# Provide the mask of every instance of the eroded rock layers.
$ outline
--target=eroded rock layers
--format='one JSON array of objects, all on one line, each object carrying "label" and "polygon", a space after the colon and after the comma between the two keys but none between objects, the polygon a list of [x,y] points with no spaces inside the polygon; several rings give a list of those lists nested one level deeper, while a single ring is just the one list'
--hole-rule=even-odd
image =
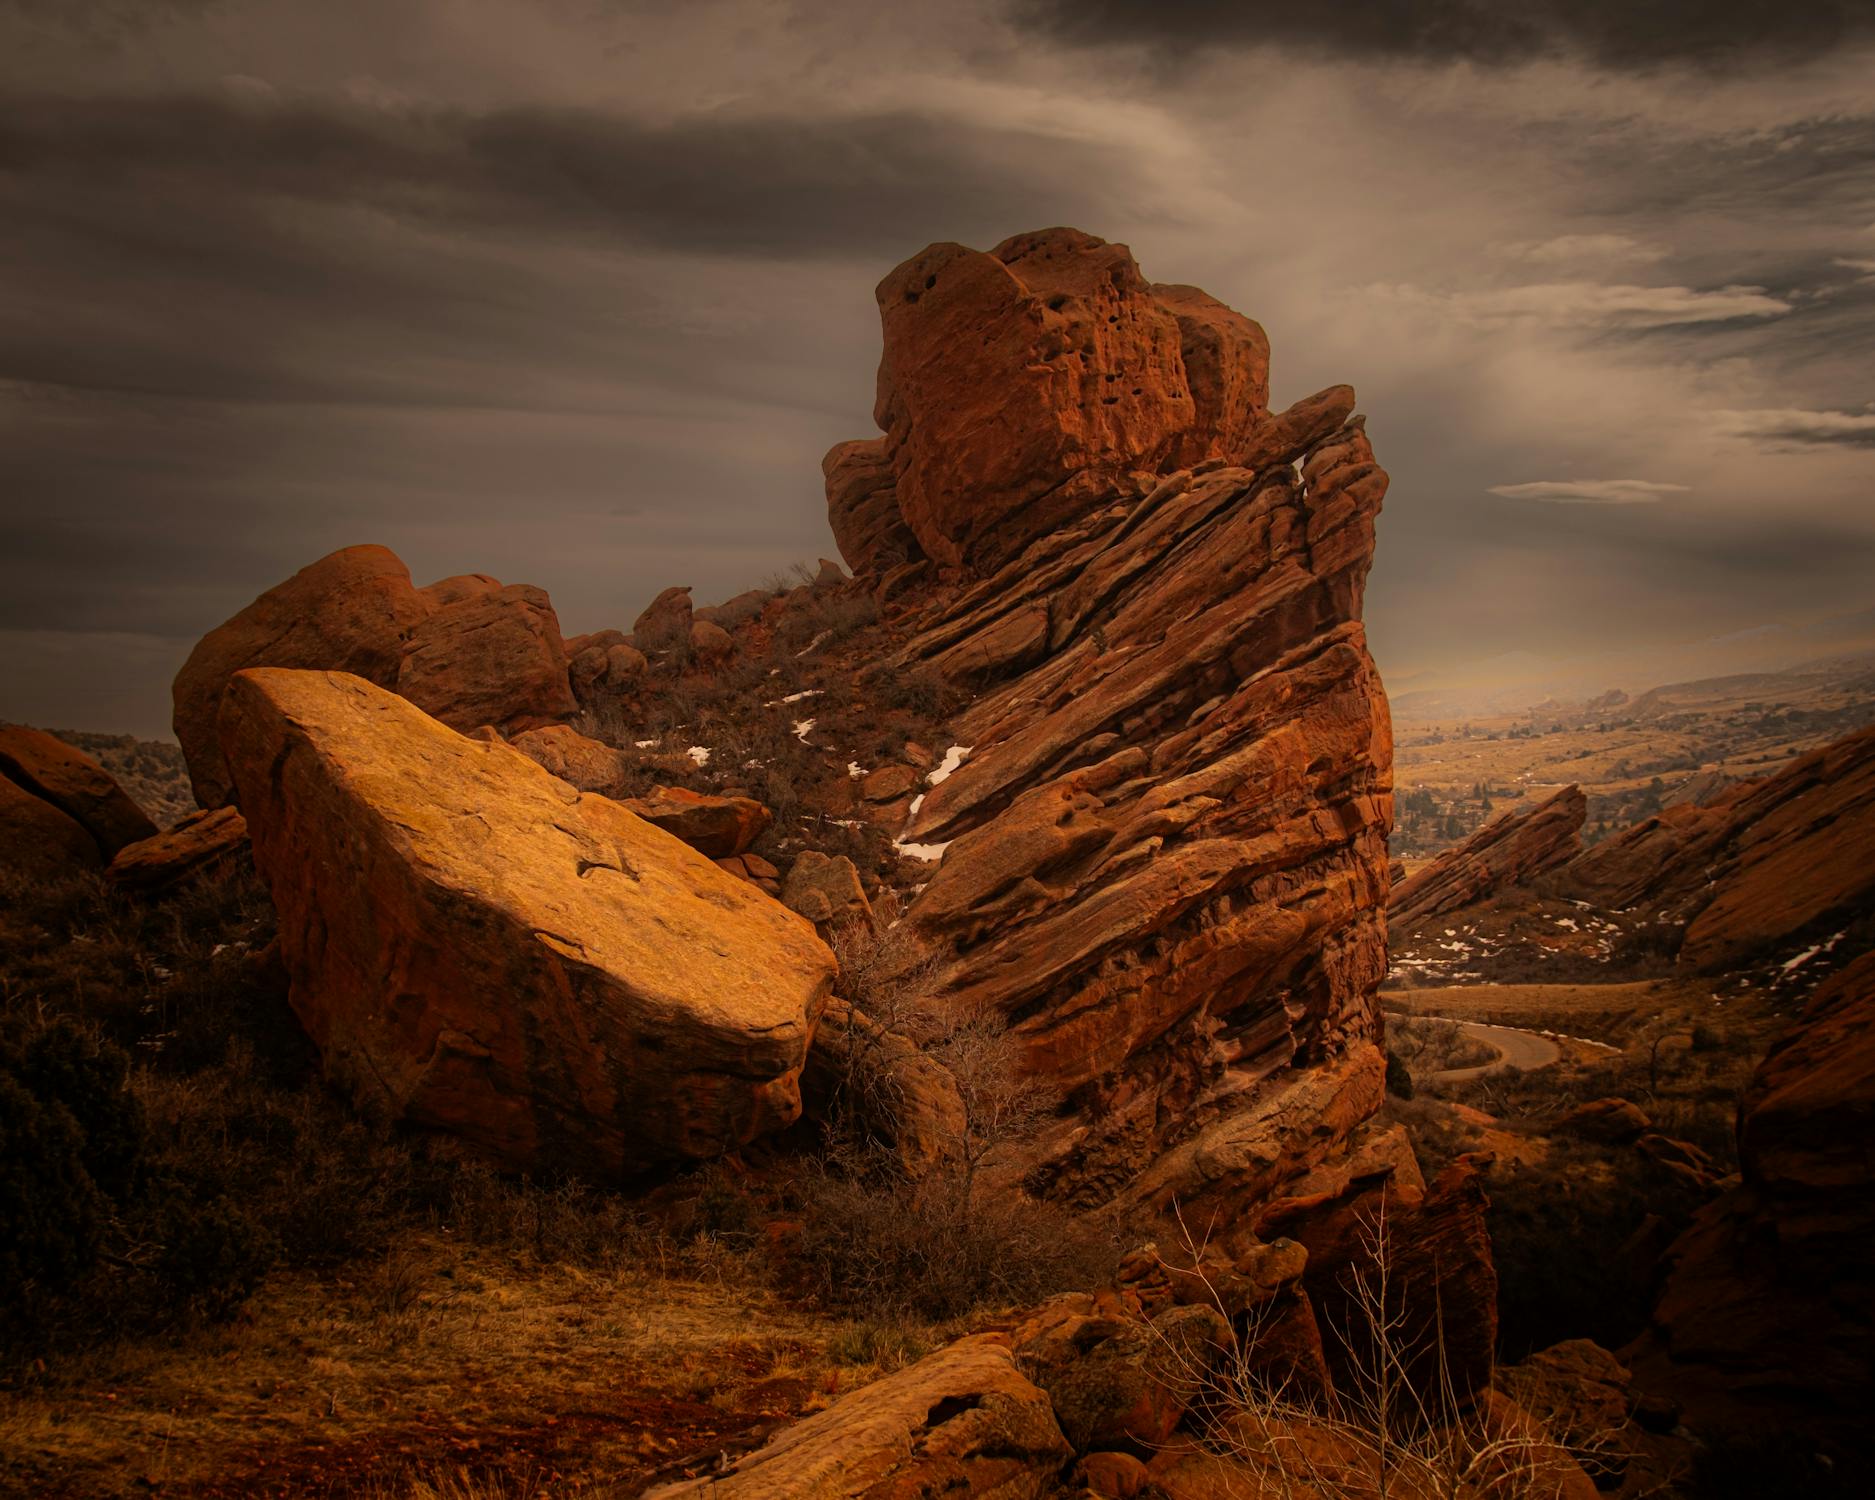
[{"label": "eroded rock layers", "polygon": [[1465,907],[1559,867],[1582,852],[1580,835],[1587,813],[1587,797],[1573,784],[1526,812],[1501,816],[1458,846],[1443,853],[1392,891],[1389,904],[1391,921],[1403,928]]},{"label": "eroded rock layers", "polygon": [[1385,969],[1386,836],[1391,822],[1391,735],[1384,696],[1359,621],[1385,484],[1347,387],[1334,387],[1273,415],[1266,408],[1268,346],[1256,325],[1194,290],[1148,285],[1124,249],[1066,230],[1016,237],[990,254],[937,245],[898,269],[879,288],[885,334],[876,443],[841,445],[827,461],[829,510],[855,572],[884,582],[912,549],[947,568],[905,597],[911,639],[876,672],[935,670],[974,699],[950,727],[968,755],[915,804],[902,840],[942,859],[905,916],[938,959],[948,1005],[1007,1019],[1029,1070],[1069,1100],[1030,1155],[1030,1183],[1081,1205],[1241,1205],[1334,1147],[1381,1099],[1372,997]]}]

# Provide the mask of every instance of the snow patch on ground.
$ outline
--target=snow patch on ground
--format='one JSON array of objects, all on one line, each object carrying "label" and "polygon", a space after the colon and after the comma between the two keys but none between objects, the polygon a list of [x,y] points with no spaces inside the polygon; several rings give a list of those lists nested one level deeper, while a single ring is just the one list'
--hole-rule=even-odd
[{"label": "snow patch on ground", "polygon": [[956,771],[971,752],[974,747],[963,745],[952,745],[946,752],[941,764],[926,776],[927,784],[933,786],[940,784]]},{"label": "snow patch on ground", "polygon": [[856,762],[848,762],[847,771],[850,779],[861,779],[869,772]]},{"label": "snow patch on ground", "polygon": [[803,744],[808,744],[808,736],[817,721],[812,717],[796,721],[793,725],[793,734]]},{"label": "snow patch on ground", "polygon": [[906,843],[895,840],[894,847],[901,854],[924,861],[933,862],[939,861],[948,847],[948,841],[943,843]]},{"label": "snow patch on ground", "polygon": [[711,754],[709,748],[701,746],[691,746],[684,753],[700,768],[708,765]]}]

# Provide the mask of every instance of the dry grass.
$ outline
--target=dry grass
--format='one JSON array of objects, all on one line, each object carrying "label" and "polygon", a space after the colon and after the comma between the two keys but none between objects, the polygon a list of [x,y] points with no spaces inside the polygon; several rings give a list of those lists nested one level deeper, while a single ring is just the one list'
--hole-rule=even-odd
[{"label": "dry grass", "polygon": [[238,1323],[72,1356],[0,1388],[0,1492],[48,1495],[242,1494],[331,1495],[526,1495],[600,1477],[625,1485],[687,1456],[745,1444],[920,1354],[932,1336],[913,1324],[853,1323],[794,1311],[766,1287],[760,1265],[710,1242],[666,1246],[662,1259],[596,1268],[492,1251],[443,1231],[401,1239],[386,1256],[325,1274],[277,1273]]},{"label": "dry grass", "polygon": [[[1255,1317],[1241,1330],[1235,1356],[1199,1368],[1169,1342],[1164,1347],[1205,1394],[1204,1446],[1232,1462],[1211,1472],[1219,1499],[1266,1497],[1299,1500],[1553,1500],[1577,1474],[1577,1458],[1560,1448],[1535,1424],[1509,1420],[1488,1402],[1474,1404],[1447,1360],[1442,1318],[1404,1307],[1389,1283],[1389,1226],[1383,1214],[1366,1225],[1362,1253],[1348,1270],[1349,1314],[1347,1326],[1324,1330],[1340,1345],[1339,1374],[1331,1391],[1306,1391],[1266,1376]],[[1598,1450],[1618,1444],[1619,1432],[1577,1439]],[[1197,1263],[1196,1246],[1187,1244],[1188,1260]]]}]

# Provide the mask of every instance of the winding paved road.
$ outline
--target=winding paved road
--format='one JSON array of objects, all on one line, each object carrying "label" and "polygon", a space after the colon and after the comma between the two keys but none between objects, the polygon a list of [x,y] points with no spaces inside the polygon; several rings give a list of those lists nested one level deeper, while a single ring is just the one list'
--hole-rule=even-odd
[{"label": "winding paved road", "polygon": [[1562,1048],[1554,1041],[1535,1032],[1471,1021],[1456,1021],[1456,1025],[1466,1034],[1495,1049],[1499,1055],[1494,1061],[1469,1067],[1445,1070],[1433,1075],[1433,1080],[1440,1083],[1463,1082],[1514,1067],[1528,1072],[1556,1063],[1562,1057]]}]

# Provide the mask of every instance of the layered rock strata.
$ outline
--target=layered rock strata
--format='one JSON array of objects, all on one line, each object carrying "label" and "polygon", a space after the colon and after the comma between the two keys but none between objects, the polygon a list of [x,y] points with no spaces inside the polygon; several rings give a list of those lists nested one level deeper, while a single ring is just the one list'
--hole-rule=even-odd
[{"label": "layered rock strata", "polygon": [[1373,996],[1385,968],[1386,838],[1391,819],[1391,736],[1385,701],[1359,619],[1385,483],[1347,387],[1333,387],[1274,415],[1267,410],[1267,346],[1257,326],[1193,290],[1148,285],[1124,249],[1063,229],[1015,238],[989,254],[937,245],[888,276],[878,292],[885,331],[876,444],[842,445],[827,461],[830,512],[856,574],[889,591],[903,533],[948,571],[905,594],[906,645],[874,669],[882,675],[934,670],[973,700],[950,724],[957,743],[914,805],[901,844],[940,860],[904,917],[937,960],[945,1005],[1007,1020],[1029,1071],[1067,1099],[1027,1158],[1031,1185],[1077,1204],[1230,1209],[1332,1150],[1382,1098]]},{"label": "layered rock strata", "polygon": [[1571,860],[1582,852],[1580,835],[1587,813],[1587,797],[1573,784],[1527,812],[1501,816],[1458,846],[1448,850],[1392,890],[1389,901],[1389,919],[1403,928],[1457,910],[1529,881]]}]

